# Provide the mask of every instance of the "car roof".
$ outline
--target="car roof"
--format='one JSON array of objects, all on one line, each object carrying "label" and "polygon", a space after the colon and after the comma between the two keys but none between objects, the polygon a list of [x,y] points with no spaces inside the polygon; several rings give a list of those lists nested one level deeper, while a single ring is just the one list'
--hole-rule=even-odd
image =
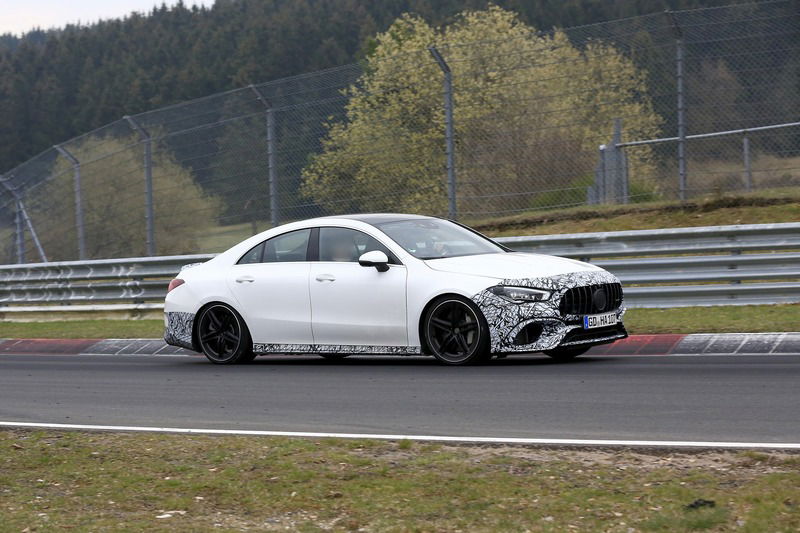
[{"label": "car roof", "polygon": [[352,214],[321,217],[313,220],[346,219],[363,222],[371,225],[375,225],[383,223],[400,221],[404,220],[425,219],[431,219],[435,217],[411,214],[389,213],[370,213],[366,214]]}]

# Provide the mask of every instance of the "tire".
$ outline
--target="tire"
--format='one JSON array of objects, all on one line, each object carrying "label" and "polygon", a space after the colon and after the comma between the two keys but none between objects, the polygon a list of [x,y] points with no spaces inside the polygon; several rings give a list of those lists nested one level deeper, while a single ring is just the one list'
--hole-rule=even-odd
[{"label": "tire", "polygon": [[557,348],[550,350],[545,350],[544,353],[550,357],[558,361],[569,361],[587,352],[591,348],[590,347]]},{"label": "tire", "polygon": [[490,334],[485,318],[475,304],[466,298],[454,295],[439,298],[430,305],[423,318],[421,326],[422,337],[428,351],[442,363],[449,365],[465,365],[483,362],[489,358]]},{"label": "tire", "polygon": [[230,306],[223,304],[213,304],[203,310],[197,322],[198,332],[197,340],[202,352],[212,362],[216,364],[233,364],[251,362],[255,356],[252,351],[252,341],[248,330],[241,316]]}]

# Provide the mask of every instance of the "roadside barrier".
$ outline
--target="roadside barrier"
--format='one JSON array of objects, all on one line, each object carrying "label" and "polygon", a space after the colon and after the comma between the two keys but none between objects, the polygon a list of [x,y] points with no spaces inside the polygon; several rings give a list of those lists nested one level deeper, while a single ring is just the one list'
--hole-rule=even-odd
[{"label": "roadside barrier", "polygon": [[[516,250],[562,256],[592,262],[619,276],[625,290],[625,302],[628,307],[670,307],[789,303],[800,303],[800,223],[781,223],[533,236],[505,237],[496,240]],[[28,314],[95,312],[158,312],[162,307],[168,283],[184,265],[209,260],[214,254],[40,263],[17,265],[0,265],[0,318],[19,319]]]}]

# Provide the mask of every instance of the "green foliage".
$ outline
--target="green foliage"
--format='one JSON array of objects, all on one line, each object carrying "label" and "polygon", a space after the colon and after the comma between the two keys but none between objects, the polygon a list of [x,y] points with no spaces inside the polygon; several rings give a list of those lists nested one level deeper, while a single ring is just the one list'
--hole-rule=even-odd
[{"label": "green foliage", "polygon": [[[145,198],[143,146],[132,138],[90,137],[69,149],[79,160],[87,162],[81,165],[82,201],[88,258],[145,256],[146,252],[145,235]],[[158,253],[163,255],[195,252],[197,237],[203,235],[212,224],[219,209],[218,201],[207,196],[194,181],[191,173],[175,161],[167,151],[155,148],[153,155],[153,175],[155,234]],[[30,215],[39,234],[47,240],[43,244],[50,260],[75,259],[78,247],[75,213],[73,168],[62,156],[54,164],[52,178],[36,189],[36,194],[31,196]],[[97,154],[111,154],[97,159]]]},{"label": "green foliage", "polygon": [[[425,50],[432,45],[440,49],[453,70],[459,181],[459,205],[462,212],[500,212],[530,207],[531,192],[571,188],[574,180],[593,167],[598,144],[605,138],[613,118],[624,115],[626,132],[635,138],[656,136],[661,122],[648,99],[645,76],[630,60],[611,46],[596,41],[577,49],[561,31],[542,37],[511,12],[494,6],[482,11],[465,11],[450,25],[436,29],[419,17],[405,14],[377,38],[373,53],[366,58],[365,73],[348,92],[350,99],[346,107],[346,121],[330,123],[321,152],[304,171],[303,193],[323,206],[336,204],[342,198],[353,198],[350,210],[399,210],[411,212],[441,213],[446,211],[442,86],[442,72]],[[652,167],[650,150],[638,150],[637,168]]]},{"label": "green foliage", "polygon": [[[237,87],[352,62],[369,50],[371,37],[405,12],[414,12],[437,25],[449,20],[459,10],[485,8],[487,0],[219,0],[210,8],[188,8],[183,2],[171,7],[161,6],[144,15],[136,14],[83,26],[74,25],[47,31],[36,29],[22,36],[0,35],[0,150],[0,171],[4,171],[56,143],[130,114]],[[665,6],[662,0],[621,1],[587,0],[494,0],[496,4],[518,12],[522,21],[540,28],[573,26],[662,11]],[[731,0],[671,0],[671,10],[729,4]],[[775,94],[776,105],[796,105],[790,95]],[[785,76],[797,75],[789,69],[782,70]]]}]

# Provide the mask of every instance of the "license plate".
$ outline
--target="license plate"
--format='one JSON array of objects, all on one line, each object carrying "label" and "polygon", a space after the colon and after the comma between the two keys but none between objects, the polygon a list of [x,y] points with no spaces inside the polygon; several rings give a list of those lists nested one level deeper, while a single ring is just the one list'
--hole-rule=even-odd
[{"label": "license plate", "polygon": [[594,315],[588,315],[583,317],[583,325],[584,329],[588,329],[604,327],[614,325],[618,323],[617,312],[613,312],[609,313]]}]

